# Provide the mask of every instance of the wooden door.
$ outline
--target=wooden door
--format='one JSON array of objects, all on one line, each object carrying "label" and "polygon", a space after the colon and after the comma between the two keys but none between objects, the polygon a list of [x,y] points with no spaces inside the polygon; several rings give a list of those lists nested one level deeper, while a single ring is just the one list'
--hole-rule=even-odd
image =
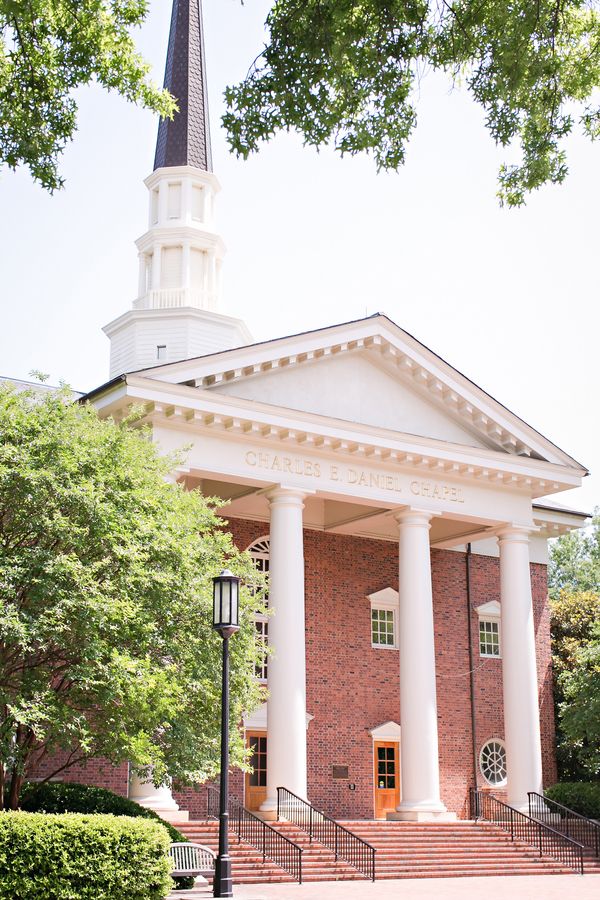
[{"label": "wooden door", "polygon": [[399,744],[395,742],[374,742],[374,774],[375,796],[375,819],[386,819],[386,813],[394,811],[400,802]]},{"label": "wooden door", "polygon": [[266,798],[267,770],[267,736],[265,731],[247,732],[247,744],[251,749],[250,764],[254,771],[245,774],[245,807],[252,811],[257,811]]}]

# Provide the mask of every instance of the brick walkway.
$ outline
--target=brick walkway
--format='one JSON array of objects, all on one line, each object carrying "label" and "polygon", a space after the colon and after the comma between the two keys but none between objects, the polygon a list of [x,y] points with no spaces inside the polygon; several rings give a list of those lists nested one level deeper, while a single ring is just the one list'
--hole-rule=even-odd
[{"label": "brick walkway", "polygon": [[[555,875],[538,876],[520,876],[398,880],[384,880],[373,883],[340,881],[327,883],[252,885],[234,885],[234,899],[239,900],[393,900],[473,900],[525,900],[597,900],[600,896],[600,880],[599,876]],[[206,886],[196,888],[192,891],[179,891],[171,894],[168,900],[208,900],[212,895],[212,887]]]}]

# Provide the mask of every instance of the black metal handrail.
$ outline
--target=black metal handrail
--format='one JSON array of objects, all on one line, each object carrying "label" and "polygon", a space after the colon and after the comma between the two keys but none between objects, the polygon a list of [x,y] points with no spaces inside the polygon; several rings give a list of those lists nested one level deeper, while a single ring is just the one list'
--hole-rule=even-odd
[{"label": "black metal handrail", "polygon": [[547,797],[535,792],[529,792],[529,814],[532,818],[540,820],[550,825],[556,830],[578,841],[600,858],[600,824]]},{"label": "black metal handrail", "polygon": [[[302,883],[302,856],[303,850],[300,846],[254,814],[233,798],[229,798],[228,810],[229,814],[229,828],[238,838],[238,842],[243,840],[262,853],[263,863],[268,858],[277,865],[289,873],[297,882]],[[209,818],[219,818],[219,792],[214,788],[207,786],[207,814]]]},{"label": "black metal handrail", "polygon": [[371,880],[375,882],[375,860],[376,848],[306,801],[284,787],[278,787],[277,792],[277,817],[286,819],[308,834],[310,841],[314,839],[332,851],[336,859],[340,858]]},{"label": "black metal handrail", "polygon": [[551,827],[543,822],[517,810],[488,793],[471,789],[471,815],[473,819],[482,819],[495,825],[510,834],[511,840],[519,840],[536,848],[541,856],[548,856],[584,875],[583,853],[584,849],[582,844]]}]

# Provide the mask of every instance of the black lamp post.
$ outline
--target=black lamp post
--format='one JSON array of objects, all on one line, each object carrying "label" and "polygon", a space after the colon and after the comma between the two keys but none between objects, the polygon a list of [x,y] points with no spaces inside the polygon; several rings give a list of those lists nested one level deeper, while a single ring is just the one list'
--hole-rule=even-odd
[{"label": "black lamp post", "polygon": [[239,630],[239,587],[240,579],[227,570],[223,570],[219,576],[213,578],[213,628],[218,631],[223,640],[222,687],[221,755],[219,827],[219,848],[215,866],[213,889],[213,897],[233,897],[232,884],[231,861],[228,845],[228,776],[229,754],[229,658],[228,641],[231,635]]}]

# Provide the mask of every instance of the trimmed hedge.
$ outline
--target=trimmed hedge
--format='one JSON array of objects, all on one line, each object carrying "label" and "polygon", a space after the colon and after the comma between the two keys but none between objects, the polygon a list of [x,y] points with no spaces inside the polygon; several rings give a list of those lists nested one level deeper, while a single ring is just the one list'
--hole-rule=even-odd
[{"label": "trimmed hedge", "polygon": [[170,876],[171,862],[167,854],[170,842],[168,834],[159,823],[109,815],[55,814],[16,812],[2,812],[0,816],[0,900],[120,900],[164,900],[172,885]]},{"label": "trimmed hedge", "polygon": [[172,842],[180,842],[188,840],[182,833],[159,816],[152,810],[144,807],[129,799],[102,788],[75,783],[61,782],[48,782],[41,784],[31,782],[25,784],[21,792],[19,805],[21,810],[32,812],[60,813],[71,812],[110,814],[119,816],[140,817],[152,819],[161,823],[168,831]]},{"label": "trimmed hedge", "polygon": [[[162,819],[152,810],[145,808],[131,800],[103,788],[75,783],[61,782],[30,783],[23,785],[20,798],[20,808],[25,811],[32,812],[61,813],[112,814],[117,816],[140,817],[158,822],[166,829],[172,842],[187,842],[188,838],[169,823]],[[193,888],[194,878],[186,877],[173,879],[179,889]]]},{"label": "trimmed hedge", "polygon": [[545,791],[545,796],[589,818],[600,820],[600,782],[574,782],[570,783],[564,782],[553,785]]}]

